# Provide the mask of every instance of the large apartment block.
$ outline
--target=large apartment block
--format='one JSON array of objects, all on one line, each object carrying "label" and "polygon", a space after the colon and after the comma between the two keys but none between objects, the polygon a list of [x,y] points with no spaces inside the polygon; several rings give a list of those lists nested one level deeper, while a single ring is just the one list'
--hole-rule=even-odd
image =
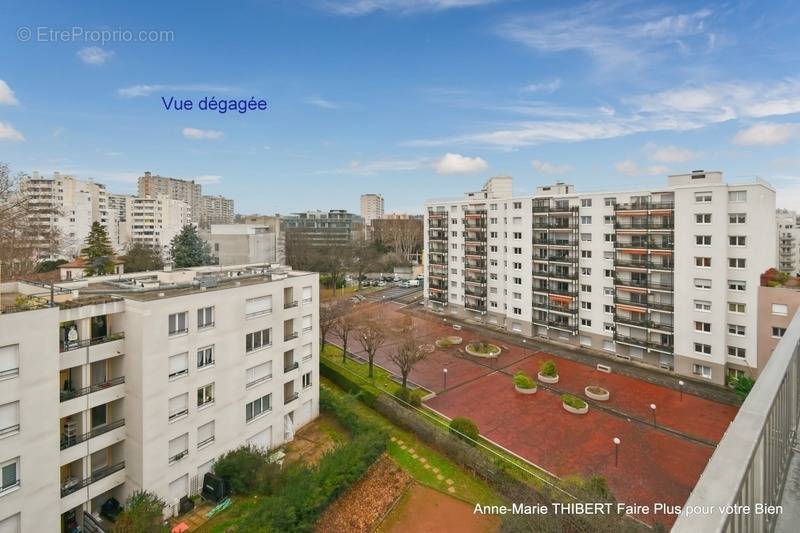
[{"label": "large apartment block", "polygon": [[669,176],[665,187],[646,191],[594,193],[579,193],[565,183],[539,187],[534,195],[513,196],[510,177],[491,178],[483,190],[456,200],[431,201],[426,204],[425,229],[426,271],[426,305],[432,309],[500,327],[528,337],[538,336],[604,352],[611,356],[655,366],[670,372],[723,384],[727,374],[743,369],[754,372],[758,366],[756,324],[760,274],[775,265],[775,191],[763,181],[731,186],[723,181],[722,173],[697,171],[690,174]]},{"label": "large apartment block", "polygon": [[199,223],[200,227],[204,228],[208,228],[213,224],[233,224],[235,215],[234,200],[217,195],[218,196],[202,196],[201,201]]},{"label": "large apartment block", "polygon": [[780,271],[792,274],[800,274],[800,216],[797,212],[786,210],[778,210],[776,213],[777,235],[777,243],[778,263],[777,267]]},{"label": "large apartment block", "polygon": [[99,510],[112,497],[121,503],[136,488],[154,491],[168,502],[168,513],[182,497],[200,492],[203,476],[221,454],[245,443],[271,449],[293,439],[295,431],[318,415],[318,275],[265,264],[222,268],[210,267],[91,278],[57,285],[44,299],[41,286],[19,282],[2,284],[4,304],[30,296],[23,307],[3,307],[0,322],[0,531],[110,531]]},{"label": "large apartment block", "polygon": [[192,222],[196,224],[200,223],[200,216],[202,212],[203,201],[202,198],[202,185],[191,180],[185,180],[157,175],[154,175],[150,172],[145,172],[138,180],[138,197],[155,197],[163,195],[170,199],[183,201],[190,206],[192,214]]}]

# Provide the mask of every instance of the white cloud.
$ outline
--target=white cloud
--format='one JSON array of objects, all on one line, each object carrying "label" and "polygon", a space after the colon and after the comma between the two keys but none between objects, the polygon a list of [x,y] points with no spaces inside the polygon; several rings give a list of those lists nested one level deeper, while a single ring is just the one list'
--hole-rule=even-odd
[{"label": "white cloud", "polygon": [[150,96],[155,93],[168,92],[204,92],[216,94],[234,94],[240,92],[239,88],[235,87],[204,84],[141,84],[120,88],[116,91],[119,97],[130,98]]},{"label": "white cloud", "polygon": [[378,11],[408,13],[428,11],[442,11],[450,9],[477,6],[494,3],[499,0],[327,0],[320,3],[321,8],[339,15],[354,16],[366,15]]},{"label": "white cloud", "polygon": [[6,122],[0,121],[0,141],[10,141],[15,142],[24,141],[25,139],[23,135],[13,127],[10,123]]},{"label": "white cloud", "polygon": [[534,169],[539,172],[545,174],[564,174],[572,170],[573,167],[569,165],[560,165],[538,160],[533,160],[531,163]]},{"label": "white cloud", "polygon": [[446,153],[436,164],[436,173],[443,174],[470,173],[482,171],[488,168],[486,161],[479,157],[469,157],[453,153]]},{"label": "white cloud", "polygon": [[18,105],[19,103],[13,91],[9,86],[4,80],[0,79],[0,104],[5,105]]},{"label": "white cloud", "polygon": [[560,88],[561,84],[561,80],[557,78],[547,82],[532,83],[522,88],[523,92],[529,92],[549,94],[555,92]]},{"label": "white cloud", "polygon": [[759,123],[738,132],[733,139],[733,143],[739,145],[764,146],[770,145],[783,144],[797,138],[800,138],[800,125],[796,124],[782,123]]},{"label": "white cloud", "polygon": [[200,140],[216,140],[220,139],[224,136],[223,132],[215,130],[204,130],[195,128],[187,127],[182,130],[183,136],[189,139]]},{"label": "white cloud", "polygon": [[114,55],[114,51],[106,50],[102,48],[93,46],[81,49],[77,53],[78,56],[84,63],[98,66],[103,64]]},{"label": "white cloud", "polygon": [[649,158],[654,161],[664,163],[677,163],[686,162],[697,158],[699,155],[698,153],[689,149],[681,148],[671,145],[663,146],[659,146],[653,143],[647,143],[644,147],[644,151],[648,154]]},{"label": "white cloud", "polygon": [[307,100],[308,103],[317,107],[325,109],[340,109],[343,105],[343,104],[325,99],[317,96],[309,97]]},{"label": "white cloud", "polygon": [[641,167],[634,161],[629,159],[618,162],[615,166],[616,171],[622,174],[633,177],[663,175],[668,173],[669,169],[664,166],[655,166]]}]

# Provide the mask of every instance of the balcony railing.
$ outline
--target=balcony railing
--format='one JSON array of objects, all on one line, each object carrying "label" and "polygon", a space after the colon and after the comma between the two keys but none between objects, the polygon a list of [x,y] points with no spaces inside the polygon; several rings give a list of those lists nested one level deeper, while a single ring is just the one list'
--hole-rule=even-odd
[{"label": "balcony railing", "polygon": [[187,449],[185,450],[180,452],[168,458],[168,464],[172,464],[177,462],[189,455],[189,450]]},{"label": "balcony railing", "polygon": [[575,239],[548,239],[534,238],[532,244],[539,246],[569,246],[573,247],[578,245],[578,241]]},{"label": "balcony railing", "polygon": [[674,221],[670,220],[654,221],[653,220],[640,222],[639,221],[631,222],[617,221],[614,225],[615,229],[620,229],[624,230],[629,229],[636,230],[659,229],[674,229]]},{"label": "balcony railing", "polygon": [[284,366],[284,373],[287,373],[298,368],[299,368],[299,362],[296,361],[294,362]]},{"label": "balcony railing", "polygon": [[122,339],[125,337],[124,332],[120,332],[109,335],[76,341],[62,341],[60,345],[60,351],[61,353],[81,348],[97,345]]},{"label": "balcony railing", "polygon": [[284,342],[289,341],[298,338],[299,334],[296,332],[293,332],[289,333],[285,333],[284,336]]},{"label": "balcony railing", "polygon": [[615,211],[645,210],[664,209],[674,209],[674,202],[638,202],[634,203],[623,203],[625,204],[618,203],[614,205]]},{"label": "balcony railing", "polygon": [[[794,450],[800,409],[800,313],[797,313],[775,348],[747,397],[719,443],[683,508],[712,509],[710,513],[681,514],[672,528],[672,533],[722,533],[769,532],[774,530],[777,523],[793,518],[794,512],[783,516],[766,512],[752,512],[756,505],[776,506],[781,504]],[[751,513],[722,513],[719,509],[735,505],[750,505]],[[781,524],[785,531],[797,530],[797,524]],[[785,493],[791,496],[795,491]]]},{"label": "balcony railing", "polygon": [[664,331],[673,331],[673,325],[661,322],[653,321],[646,318],[641,319],[622,316],[620,315],[615,315],[614,320],[615,322],[627,325],[645,328],[656,329]]},{"label": "balcony railing", "polygon": [[299,304],[300,303],[296,300],[292,301],[286,302],[284,304],[284,309],[289,309],[297,307]]},{"label": "balcony railing", "polygon": [[81,388],[82,389],[72,389],[62,390],[60,396],[60,401],[62,402],[112,387],[125,382],[125,376],[121,376],[116,378],[100,383]]},{"label": "balcony railing", "polygon": [[578,258],[564,255],[550,255],[545,258],[540,258],[534,257],[534,260],[542,259],[547,260],[553,262],[574,263],[578,263]]},{"label": "balcony railing", "polygon": [[574,331],[578,329],[577,323],[573,323],[565,321],[548,318],[534,316],[532,322],[537,325],[545,325],[551,327]]},{"label": "balcony railing", "polygon": [[430,292],[429,295],[429,300],[435,302],[443,304],[447,304],[447,294],[444,292],[440,293],[434,292]]},{"label": "balcony railing", "polygon": [[294,392],[285,398],[284,403],[286,405],[300,397],[298,392]]},{"label": "balcony railing", "polygon": [[62,436],[61,440],[60,449],[63,450],[71,447],[111,431],[120,427],[124,426],[125,422],[123,418],[96,428],[77,436],[71,437]]},{"label": "balcony railing", "polygon": [[553,311],[572,314],[578,314],[578,309],[576,305],[567,306],[559,305],[551,303],[543,302],[533,302],[532,306],[536,309],[545,309]]},{"label": "balcony railing", "polygon": [[663,250],[670,250],[674,249],[674,243],[670,242],[635,241],[626,242],[614,241],[614,248],[652,249]]},{"label": "balcony railing", "polygon": [[122,470],[125,466],[125,462],[123,461],[114,465],[100,469],[95,472],[90,476],[61,486],[61,496],[62,498],[71,494],[118,471]]},{"label": "balcony railing", "polygon": [[670,344],[668,344],[650,341],[650,340],[621,335],[622,334],[615,333],[613,337],[615,341],[630,344],[647,349],[656,350],[663,352],[672,353],[675,348]]}]

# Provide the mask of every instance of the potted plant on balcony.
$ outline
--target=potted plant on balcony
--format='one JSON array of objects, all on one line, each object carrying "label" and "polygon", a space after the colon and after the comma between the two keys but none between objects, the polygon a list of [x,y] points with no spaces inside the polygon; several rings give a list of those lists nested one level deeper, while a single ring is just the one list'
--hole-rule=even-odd
[{"label": "potted plant on balcony", "polygon": [[532,379],[522,371],[518,371],[512,376],[516,391],[522,394],[533,394],[537,392],[538,385],[536,381]]},{"label": "potted plant on balcony", "polygon": [[591,385],[586,387],[585,387],[584,391],[586,396],[591,399],[598,401],[608,401],[610,397],[610,393],[608,390],[596,385]]},{"label": "potted plant on balcony", "polygon": [[562,405],[565,410],[571,413],[576,414],[584,414],[588,413],[588,404],[583,400],[577,397],[570,394],[563,394],[561,397],[562,401]]},{"label": "potted plant on balcony", "polygon": [[539,381],[550,384],[558,383],[559,377],[555,363],[551,360],[546,360],[541,364],[539,369],[538,376]]}]

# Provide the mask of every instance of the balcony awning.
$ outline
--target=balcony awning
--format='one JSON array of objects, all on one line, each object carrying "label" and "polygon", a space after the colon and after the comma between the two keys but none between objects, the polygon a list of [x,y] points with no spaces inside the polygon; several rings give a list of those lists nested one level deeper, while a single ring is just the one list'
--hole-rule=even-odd
[{"label": "balcony awning", "polygon": [[625,251],[622,253],[627,253],[633,255],[646,255],[647,251],[645,248],[627,247],[623,244],[621,244],[620,249]]},{"label": "balcony awning", "polygon": [[651,251],[652,255],[663,256],[670,256],[672,255],[672,251],[664,250],[653,250],[655,251]]},{"label": "balcony awning", "polygon": [[636,288],[628,286],[617,286],[618,291],[619,290],[623,290],[629,292],[642,293],[646,293],[646,289],[642,288]]},{"label": "balcony awning", "polygon": [[560,303],[564,303],[568,304],[572,302],[574,298],[567,296],[563,296],[550,294],[549,293],[548,298],[552,301]]},{"label": "balcony awning", "polygon": [[620,304],[619,303],[614,306],[618,309],[627,311],[632,312],[646,312],[646,309],[643,307],[638,307]]}]

